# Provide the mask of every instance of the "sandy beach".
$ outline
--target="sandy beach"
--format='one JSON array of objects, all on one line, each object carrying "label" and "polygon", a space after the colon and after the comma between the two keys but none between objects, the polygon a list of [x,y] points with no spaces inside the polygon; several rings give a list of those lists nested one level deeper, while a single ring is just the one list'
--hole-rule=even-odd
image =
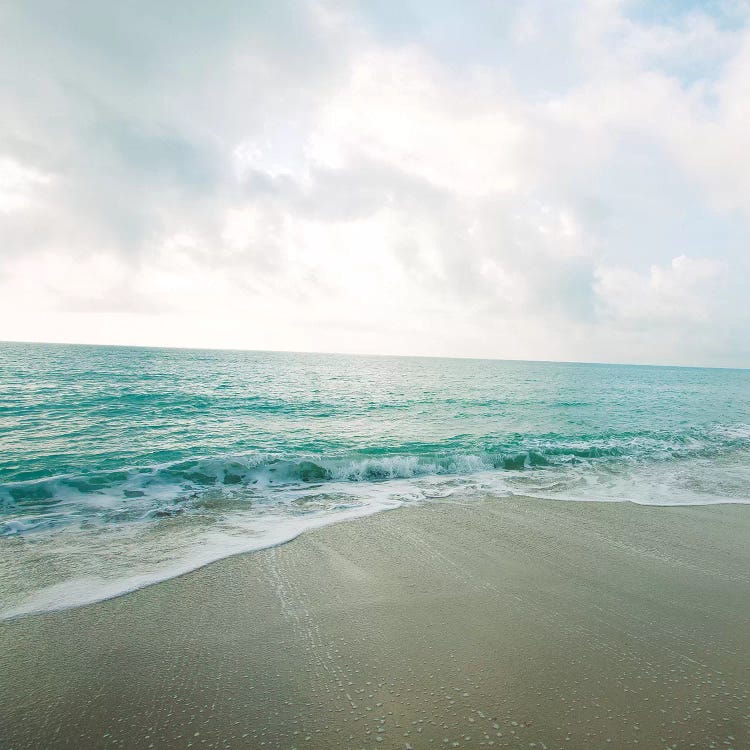
[{"label": "sandy beach", "polygon": [[5,748],[406,748],[501,747],[524,748],[750,748],[750,509],[746,506],[662,507],[489,498],[463,503],[451,501],[398,510],[308,533],[283,546],[220,561],[183,577],[92,606],[0,623],[0,747]]}]

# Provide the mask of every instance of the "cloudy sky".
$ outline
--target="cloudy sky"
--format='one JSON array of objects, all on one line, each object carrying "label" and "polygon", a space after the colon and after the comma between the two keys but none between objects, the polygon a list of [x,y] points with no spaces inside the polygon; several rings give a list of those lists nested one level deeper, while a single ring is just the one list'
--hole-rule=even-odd
[{"label": "cloudy sky", "polygon": [[750,4],[738,1],[512,0],[314,0],[131,2],[11,0],[0,5],[0,339],[539,359],[750,366]]}]

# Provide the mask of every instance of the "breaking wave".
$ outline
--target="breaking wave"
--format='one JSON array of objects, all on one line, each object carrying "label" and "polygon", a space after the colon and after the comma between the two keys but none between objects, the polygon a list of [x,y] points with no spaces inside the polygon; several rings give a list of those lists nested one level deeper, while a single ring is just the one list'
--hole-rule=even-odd
[{"label": "breaking wave", "polygon": [[309,529],[399,507],[454,498],[525,496],[546,499],[672,505],[750,502],[750,376],[744,371],[627,367],[598,365],[354,357],[253,352],[213,352],[0,344],[0,618],[72,606],[106,598],[180,574],[225,556],[282,543]]},{"label": "breaking wave", "polygon": [[[579,483],[588,481],[595,500],[597,478],[645,472],[653,465],[717,459],[750,450],[750,425],[735,424],[702,431],[692,430],[679,434],[631,434],[609,435],[596,439],[571,439],[556,435],[484,447],[472,452],[435,451],[435,445],[409,446],[412,452],[380,450],[377,455],[321,456],[286,456],[260,453],[240,456],[197,457],[168,463],[68,475],[0,484],[0,535],[25,533],[71,523],[110,523],[168,518],[179,514],[221,508],[280,504],[286,496],[309,493],[311,487],[344,485],[338,489],[355,497],[362,491],[345,485],[386,483],[393,480],[403,480],[497,474],[507,484],[523,484],[530,492],[533,485],[548,486],[552,474],[559,481],[575,479]],[[643,500],[635,496],[626,499]]]}]

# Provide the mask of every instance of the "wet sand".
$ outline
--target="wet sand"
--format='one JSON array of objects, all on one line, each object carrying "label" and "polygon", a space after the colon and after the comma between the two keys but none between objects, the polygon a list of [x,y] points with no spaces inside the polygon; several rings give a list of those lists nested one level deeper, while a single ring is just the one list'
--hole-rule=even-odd
[{"label": "wet sand", "polygon": [[394,511],[309,533],[282,547],[233,558],[127,596],[83,608],[0,623],[0,748],[413,748],[735,748],[750,748],[750,506],[652,508],[629,505],[549,502],[515,498],[429,505]]}]

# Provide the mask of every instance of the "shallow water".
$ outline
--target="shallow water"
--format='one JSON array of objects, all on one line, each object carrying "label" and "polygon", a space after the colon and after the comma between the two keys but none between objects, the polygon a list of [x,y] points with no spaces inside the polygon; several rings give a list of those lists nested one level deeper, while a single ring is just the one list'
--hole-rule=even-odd
[{"label": "shallow water", "polygon": [[511,494],[565,500],[609,500],[658,505],[750,502],[750,371],[577,364],[19,344],[0,344],[0,617],[99,600],[189,570],[219,557],[280,543],[310,528],[403,505],[456,496]]}]

